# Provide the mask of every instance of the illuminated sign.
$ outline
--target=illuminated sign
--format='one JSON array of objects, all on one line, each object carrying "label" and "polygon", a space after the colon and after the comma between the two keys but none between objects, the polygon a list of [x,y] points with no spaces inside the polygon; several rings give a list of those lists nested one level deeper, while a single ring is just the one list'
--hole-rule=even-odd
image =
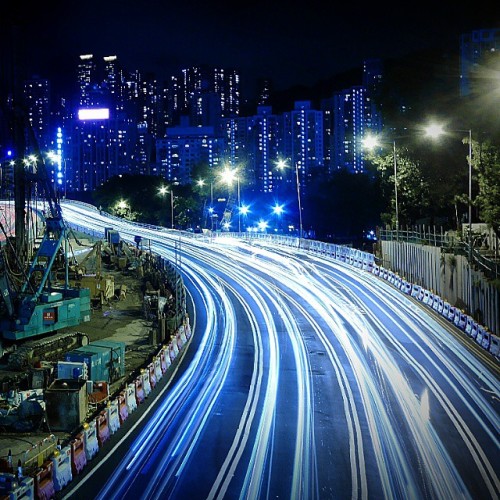
[{"label": "illuminated sign", "polygon": [[79,119],[83,121],[88,120],[104,120],[109,119],[109,108],[85,108],[83,109],[79,109],[78,114]]}]

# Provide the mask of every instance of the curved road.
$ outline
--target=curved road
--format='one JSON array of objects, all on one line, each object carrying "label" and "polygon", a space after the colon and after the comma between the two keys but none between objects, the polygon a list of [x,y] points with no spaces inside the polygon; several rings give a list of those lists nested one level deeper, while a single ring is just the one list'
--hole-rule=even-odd
[{"label": "curved road", "polygon": [[138,234],[150,239],[152,250],[178,263],[192,303],[192,342],[189,349],[189,361],[156,401],[143,425],[114,445],[110,458],[92,470],[92,475],[72,487],[66,498],[138,499],[265,498],[317,499],[336,498],[376,498],[497,499],[499,495],[499,390],[498,363],[486,352],[471,352],[472,344],[450,324],[387,283],[370,274],[328,258],[290,248],[268,248],[256,241],[200,237],[186,238],[173,231],[139,227],[66,203],[63,207],[65,220],[94,228],[113,227],[129,242]]}]

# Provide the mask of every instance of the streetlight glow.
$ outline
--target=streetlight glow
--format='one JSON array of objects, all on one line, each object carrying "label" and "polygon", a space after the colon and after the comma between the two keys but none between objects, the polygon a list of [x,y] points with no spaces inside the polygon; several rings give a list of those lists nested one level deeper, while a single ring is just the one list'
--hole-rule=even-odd
[{"label": "streetlight glow", "polygon": [[[399,215],[398,194],[397,171],[396,139],[392,140],[393,158],[394,185],[395,205],[395,216],[396,236],[396,240],[399,241]],[[372,135],[367,135],[362,141],[363,146],[368,149],[373,149],[380,146],[379,141],[377,137]]]},{"label": "streetlight glow", "polygon": [[161,186],[159,189],[159,194],[163,197],[168,193],[170,192],[171,212],[171,229],[174,229],[174,201],[173,190],[171,186],[170,190],[165,186]]},{"label": "streetlight glow", "polygon": [[[299,232],[298,247],[301,248],[301,240],[303,232],[302,215],[301,195],[300,191],[299,168],[298,162],[295,162],[295,167],[296,187],[298,204],[299,216]],[[276,165],[279,170],[282,170],[288,167],[288,165],[285,160],[279,159]]]},{"label": "streetlight glow", "polygon": [[238,218],[238,232],[241,232],[241,211],[240,188],[240,178],[238,174],[238,169],[232,169],[228,167],[224,167],[226,168],[221,172],[220,176],[223,182],[224,182],[228,185],[228,189],[232,184],[235,180],[237,183],[237,196]]},{"label": "streetlight glow", "polygon": [[[468,253],[469,275],[469,306],[471,314],[474,314],[472,284],[472,257],[473,259],[472,250],[472,132],[471,128],[466,130],[454,130],[454,132],[468,133],[468,241],[469,249]],[[426,135],[434,139],[438,138],[442,135],[446,133],[444,128],[442,125],[433,123],[427,126],[425,130]]]}]

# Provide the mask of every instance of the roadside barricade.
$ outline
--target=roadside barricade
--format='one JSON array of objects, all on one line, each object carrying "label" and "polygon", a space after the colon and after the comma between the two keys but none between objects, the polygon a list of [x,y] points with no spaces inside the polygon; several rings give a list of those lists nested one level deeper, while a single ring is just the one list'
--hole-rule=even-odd
[{"label": "roadside barricade", "polygon": [[171,362],[173,362],[177,356],[177,355],[179,351],[178,345],[176,341],[175,337],[173,337],[169,345],[169,355]]},{"label": "roadside barricade", "polygon": [[141,375],[144,393],[144,398],[148,397],[151,391],[151,388],[150,373],[148,369],[145,369],[141,370]]},{"label": "roadside barricade", "polygon": [[102,410],[96,418],[95,420],[96,424],[98,445],[101,449],[104,444],[110,437],[110,431],[108,423],[107,412],[106,410]]},{"label": "roadside barricade", "polygon": [[[33,477],[28,476],[21,478],[18,482],[18,478],[14,474],[6,473],[0,473],[0,499],[19,500],[33,500],[35,493],[34,481]],[[3,476],[12,476],[12,478],[7,478]]]},{"label": "roadside barricade", "polygon": [[53,465],[52,461],[48,460],[43,463],[41,468],[35,475],[34,481],[35,483],[35,494],[38,499],[43,500],[47,500],[51,499],[55,497],[55,491],[53,479]]},{"label": "roadside barricade", "polygon": [[35,494],[34,481],[33,477],[28,476],[18,479],[16,475],[11,473],[0,473],[0,499],[19,500],[32,500]]},{"label": "roadside barricade", "polygon": [[417,299],[420,293],[422,287],[419,285],[414,284],[412,285],[411,296]]},{"label": "roadside barricade", "polygon": [[155,368],[154,363],[155,362],[150,362],[152,363],[149,363],[147,368],[148,370],[149,378],[151,389],[154,389],[156,385],[157,381]]},{"label": "roadside barricade", "polygon": [[476,339],[478,333],[479,325],[474,321],[471,329],[471,333],[470,334],[471,338]]},{"label": "roadside barricade", "polygon": [[0,473],[0,498],[3,498],[3,496],[7,496],[13,489],[17,487],[18,481],[16,475],[11,473]]},{"label": "roadside barricade", "polygon": [[431,306],[433,310],[438,311],[439,304],[440,298],[438,295],[434,294],[433,297],[432,304]]},{"label": "roadside barricade", "polygon": [[97,430],[95,421],[86,422],[83,426],[83,430],[85,451],[87,461],[93,460],[92,459],[98,452],[99,448],[97,436]]},{"label": "roadside barricade", "polygon": [[189,340],[191,336],[191,330],[190,325],[189,318],[188,314],[186,314],[184,324],[185,334],[187,339]]},{"label": "roadside barricade", "polygon": [[[129,412],[127,401],[127,390],[125,389],[120,392],[118,396],[118,402],[119,412],[120,424],[124,424],[122,423],[128,418]],[[134,397],[135,399],[135,394]]]},{"label": "roadside barricade", "polygon": [[134,412],[137,408],[138,402],[137,403],[136,387],[137,379],[136,382],[129,383],[127,386],[126,391],[126,401],[128,412],[129,415]]},{"label": "roadside barricade", "polygon": [[120,427],[119,403],[118,399],[108,401],[107,408],[106,406],[107,417],[109,429],[111,434],[114,434]]},{"label": "roadside barricade", "polygon": [[144,389],[143,384],[143,379],[142,374],[135,378],[135,393],[136,405],[139,405],[144,401],[145,397]]},{"label": "roadside barricade", "polygon": [[491,343],[491,333],[487,330],[485,330],[483,334],[483,337],[480,345],[481,345],[482,348],[488,351]]},{"label": "roadside barricade", "polygon": [[407,295],[411,295],[410,294],[412,291],[412,284],[410,283],[405,279],[403,279],[401,285],[401,291]]},{"label": "roadside barricade", "polygon": [[73,475],[77,475],[83,470],[87,463],[87,459],[85,451],[85,439],[83,433],[78,433],[73,440],[72,438],[70,445],[71,447],[71,463],[72,471]]},{"label": "roadside barricade", "polygon": [[462,311],[459,312],[459,317],[457,326],[462,330],[465,331],[466,324],[467,320],[467,315]]},{"label": "roadside barricade", "polygon": [[445,317],[447,320],[450,313],[450,311],[451,305],[448,303],[450,302],[445,301],[444,303],[442,315],[444,317]]},{"label": "roadside barricade", "polygon": [[467,316],[465,330],[465,334],[466,332],[468,336],[471,336],[472,324],[473,326],[474,321],[472,317],[471,316]]},{"label": "roadside barricade", "polygon": [[489,351],[492,355],[496,357],[500,357],[500,339],[498,336],[491,334],[490,338],[490,342]]},{"label": "roadside barricade", "polygon": [[160,351],[160,363],[162,371],[164,374],[166,372],[171,363],[167,346],[163,346],[161,350]]},{"label": "roadside barricade", "polygon": [[448,312],[447,319],[452,322],[454,321],[456,311],[456,307],[450,305]]},{"label": "roadside barricade", "polygon": [[72,481],[72,471],[71,450],[71,446],[66,446],[60,450],[56,450],[51,458],[53,466],[53,482],[55,491],[60,491],[68,484]]},{"label": "roadside barricade", "polygon": [[479,326],[475,340],[477,344],[481,345],[485,334],[485,330],[484,327],[480,326]]},{"label": "roadside barricade", "polygon": [[161,380],[163,373],[161,366],[160,357],[158,356],[156,356],[153,361],[154,365],[155,372],[155,376],[157,381]]},{"label": "roadside barricade", "polygon": [[442,314],[444,306],[444,300],[441,298],[439,298],[439,300],[437,308],[437,312],[440,314]]}]

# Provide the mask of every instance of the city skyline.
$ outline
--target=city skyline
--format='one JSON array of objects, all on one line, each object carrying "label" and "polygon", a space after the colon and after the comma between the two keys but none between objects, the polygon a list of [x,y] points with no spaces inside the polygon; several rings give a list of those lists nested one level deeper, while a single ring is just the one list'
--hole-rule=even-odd
[{"label": "city skyline", "polygon": [[492,7],[482,6],[481,11],[464,14],[452,8],[452,2],[441,2],[431,8],[421,3],[415,13],[387,3],[358,10],[348,6],[309,4],[307,10],[293,4],[273,3],[269,6],[257,1],[244,6],[222,2],[214,6],[206,2],[183,4],[153,1],[145,5],[129,0],[100,2],[91,0],[82,6],[58,1],[23,12],[11,4],[4,20],[15,27],[16,63],[25,68],[27,77],[31,73],[66,82],[72,81],[74,62],[79,54],[94,53],[98,57],[115,54],[127,69],[154,73],[160,80],[178,72],[181,68],[205,64],[215,67],[230,67],[240,70],[246,93],[253,90],[258,79],[270,79],[278,91],[297,85],[310,86],[335,74],[361,67],[363,60],[374,58],[395,58],[432,48],[457,48],[461,33],[492,27],[497,24]]}]

